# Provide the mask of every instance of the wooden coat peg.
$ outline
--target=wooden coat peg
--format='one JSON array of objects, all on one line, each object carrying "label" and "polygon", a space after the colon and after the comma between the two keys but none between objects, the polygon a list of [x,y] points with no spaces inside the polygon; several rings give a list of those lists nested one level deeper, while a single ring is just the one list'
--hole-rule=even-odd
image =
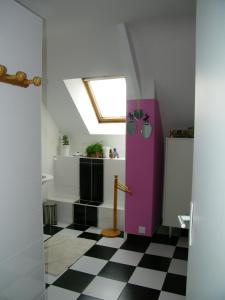
[{"label": "wooden coat peg", "polygon": [[0,65],[0,82],[1,82],[18,86],[26,88],[30,86],[29,85],[33,84],[35,86],[40,86],[41,84],[41,77],[33,77],[33,79],[27,79],[27,74],[21,71],[18,71],[15,75],[11,75],[7,74],[7,69],[4,65]]}]

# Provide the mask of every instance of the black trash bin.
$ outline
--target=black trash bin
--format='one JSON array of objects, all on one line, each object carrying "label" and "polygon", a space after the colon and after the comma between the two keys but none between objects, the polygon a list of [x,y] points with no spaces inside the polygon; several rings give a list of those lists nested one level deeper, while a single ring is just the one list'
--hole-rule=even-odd
[{"label": "black trash bin", "polygon": [[57,225],[57,203],[54,201],[48,200],[44,202],[43,203],[43,221],[44,225]]}]

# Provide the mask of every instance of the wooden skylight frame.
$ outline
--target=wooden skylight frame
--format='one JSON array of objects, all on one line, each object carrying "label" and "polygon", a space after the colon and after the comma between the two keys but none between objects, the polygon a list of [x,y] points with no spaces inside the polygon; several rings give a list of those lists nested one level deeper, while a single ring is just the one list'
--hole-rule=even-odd
[{"label": "wooden skylight frame", "polygon": [[82,80],[88,95],[93,108],[96,115],[97,119],[99,123],[125,123],[126,121],[126,116],[117,117],[113,116],[108,117],[103,116],[97,102],[93,91],[91,87],[89,82],[92,80],[99,80],[106,79],[104,80],[118,78],[122,78],[122,76],[116,76],[118,77],[113,77],[95,78],[83,78]]}]

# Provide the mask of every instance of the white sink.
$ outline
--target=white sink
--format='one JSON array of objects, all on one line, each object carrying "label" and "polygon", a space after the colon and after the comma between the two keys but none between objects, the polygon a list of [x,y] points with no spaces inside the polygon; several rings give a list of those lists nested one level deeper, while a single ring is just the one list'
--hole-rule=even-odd
[{"label": "white sink", "polygon": [[53,180],[53,176],[50,174],[43,173],[42,176],[42,184],[44,184],[49,181],[52,180]]}]

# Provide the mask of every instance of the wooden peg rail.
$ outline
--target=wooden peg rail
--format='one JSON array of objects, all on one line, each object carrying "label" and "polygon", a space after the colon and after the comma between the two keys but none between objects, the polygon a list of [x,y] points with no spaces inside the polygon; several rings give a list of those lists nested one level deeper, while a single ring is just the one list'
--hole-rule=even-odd
[{"label": "wooden peg rail", "polygon": [[0,82],[1,82],[18,86],[26,88],[30,86],[29,85],[33,84],[35,86],[40,86],[41,84],[41,77],[33,77],[33,79],[27,79],[27,74],[21,71],[18,71],[15,75],[11,75],[7,74],[7,69],[4,65],[0,65]]}]

